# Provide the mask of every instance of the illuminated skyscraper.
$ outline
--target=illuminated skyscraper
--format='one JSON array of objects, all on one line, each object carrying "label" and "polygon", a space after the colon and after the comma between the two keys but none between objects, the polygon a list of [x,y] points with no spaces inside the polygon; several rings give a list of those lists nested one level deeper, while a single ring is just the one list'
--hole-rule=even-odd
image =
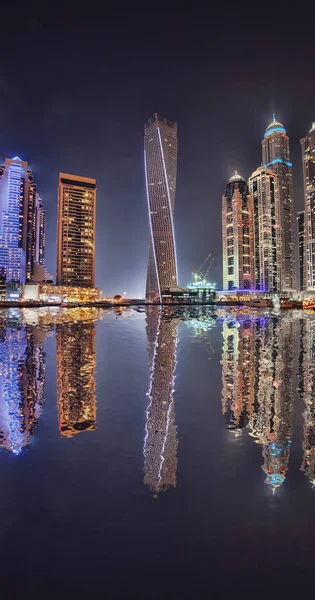
[{"label": "illuminated skyscraper", "polygon": [[57,285],[62,285],[88,287],[94,287],[95,273],[95,230],[96,208],[96,180],[78,176],[60,173],[59,180],[58,209],[57,238]]},{"label": "illuminated skyscraper", "polygon": [[299,290],[306,290],[306,267],[305,254],[306,256],[305,247],[305,210],[297,212],[297,227],[298,249],[298,264],[299,270],[298,268],[299,280]]},{"label": "illuminated skyscraper", "polygon": [[281,259],[280,224],[280,214],[278,180],[277,176],[270,170],[260,166],[249,178],[249,190],[253,199],[254,225],[255,279],[255,289],[262,291],[276,292],[281,290],[281,267],[282,263]]},{"label": "illuminated skyscraper", "polygon": [[95,355],[95,337],[94,312],[90,315],[91,322],[76,322],[76,313],[73,313],[73,322],[60,323],[56,325],[56,347],[58,412],[59,428],[62,436],[71,437],[75,434],[83,431],[94,430],[96,426],[96,414],[95,375],[96,362]]},{"label": "illuminated skyscraper", "polygon": [[293,290],[297,289],[296,276],[295,235],[295,216],[293,195],[292,164],[290,160],[290,153],[289,138],[284,127],[280,122],[276,121],[274,115],[273,120],[267,128],[262,143],[262,155],[264,167],[272,170],[278,176],[279,210],[279,225],[280,231],[279,242],[281,245],[281,253],[277,259],[281,258],[281,290]]},{"label": "illuminated skyscraper", "polygon": [[223,290],[241,289],[255,289],[254,254],[253,206],[252,198],[249,193],[247,183],[236,171],[234,176],[230,178],[222,198],[222,228],[223,250]]},{"label": "illuminated skyscraper", "polygon": [[0,169],[0,266],[5,268],[7,282],[28,282],[32,280],[33,276],[35,253],[35,210],[36,188],[33,175],[27,163],[18,157],[11,159],[5,158],[5,163]]},{"label": "illuminated skyscraper", "polygon": [[41,198],[36,193],[35,226],[35,260],[40,266],[44,267],[45,261],[45,236],[46,216],[46,212],[43,207],[43,203]]},{"label": "illuminated skyscraper", "polygon": [[306,287],[310,290],[315,289],[315,121],[307,136],[301,139],[304,183],[305,207],[305,245],[306,255]]},{"label": "illuminated skyscraper", "polygon": [[174,226],[174,213],[177,165],[177,124],[169,121],[155,114],[145,125],[144,151],[145,174],[149,219],[149,256],[146,291],[146,298],[152,301],[161,301],[161,293],[171,287],[177,287],[177,265]]},{"label": "illuminated skyscraper", "polygon": [[176,365],[176,354],[178,319],[166,318],[155,308],[147,312],[147,330],[150,368],[149,403],[147,410],[146,431],[144,445],[144,483],[149,486],[150,490],[156,494],[161,491],[165,491],[170,486],[176,486],[177,459],[177,434],[175,422],[175,414],[173,392],[174,394],[174,373]]}]

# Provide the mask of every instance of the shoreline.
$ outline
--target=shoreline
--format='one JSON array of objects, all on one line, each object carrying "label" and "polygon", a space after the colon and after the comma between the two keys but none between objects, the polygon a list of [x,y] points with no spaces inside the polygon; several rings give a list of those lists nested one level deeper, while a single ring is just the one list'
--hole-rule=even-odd
[{"label": "shoreline", "polygon": [[[89,308],[110,308],[121,307],[125,308],[130,307],[140,307],[159,306],[164,307],[171,306],[196,307],[201,306],[218,307],[222,308],[227,307],[245,307],[257,309],[273,309],[273,306],[257,306],[244,302],[231,302],[233,301],[205,303],[200,302],[192,303],[186,302],[153,303],[142,301],[144,302],[124,302],[118,303],[114,302],[102,301],[94,303],[92,302],[66,302],[55,303],[51,302],[31,302],[3,301],[0,304],[0,309],[5,308]],[[312,309],[315,307],[299,306],[285,306],[279,306],[280,310],[308,309]]]}]

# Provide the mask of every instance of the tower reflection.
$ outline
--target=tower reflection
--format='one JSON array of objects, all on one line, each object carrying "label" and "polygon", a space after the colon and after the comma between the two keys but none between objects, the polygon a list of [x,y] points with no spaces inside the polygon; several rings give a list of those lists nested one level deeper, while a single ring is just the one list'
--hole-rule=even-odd
[{"label": "tower reflection", "polygon": [[222,409],[228,428],[238,434],[248,423],[254,409],[254,346],[255,324],[254,320],[245,320],[240,324],[237,320],[223,321],[223,329],[222,333],[223,337],[222,360]]},{"label": "tower reflection", "polygon": [[44,400],[45,376],[45,358],[44,345],[46,334],[45,329],[35,326],[23,325],[22,311],[11,309],[2,314],[0,329],[0,445],[18,455],[29,442],[38,420]]},{"label": "tower reflection", "polygon": [[70,437],[83,431],[94,430],[96,426],[96,411],[95,376],[96,364],[95,341],[95,313],[86,313],[83,321],[78,321],[76,312],[72,319],[68,311],[66,322],[61,322],[56,325],[56,350],[58,418],[61,436]]},{"label": "tower reflection", "polygon": [[290,315],[284,315],[280,318],[272,316],[247,315],[227,318],[223,323],[222,378],[222,400],[223,412],[229,429],[239,433],[245,427],[250,428],[250,433],[263,448],[262,453],[264,461],[262,468],[266,476],[265,482],[275,488],[283,484],[288,468],[292,435],[293,410],[295,397],[298,350],[298,320]]},{"label": "tower reflection", "polygon": [[303,460],[301,469],[309,479],[313,487],[315,487],[315,320],[312,314],[307,317],[301,323],[301,351],[299,367],[299,389],[305,404],[305,409],[303,414],[304,424],[303,429],[304,433],[303,446]]},{"label": "tower reflection", "polygon": [[150,378],[148,391],[149,403],[146,414],[146,431],[144,443],[144,482],[155,495],[171,486],[176,487],[177,457],[177,446],[178,446],[173,394],[174,390],[174,375],[176,364],[177,333],[179,320],[170,315],[165,308],[163,312],[157,308],[151,308],[147,310],[146,321],[146,328],[148,343]]}]

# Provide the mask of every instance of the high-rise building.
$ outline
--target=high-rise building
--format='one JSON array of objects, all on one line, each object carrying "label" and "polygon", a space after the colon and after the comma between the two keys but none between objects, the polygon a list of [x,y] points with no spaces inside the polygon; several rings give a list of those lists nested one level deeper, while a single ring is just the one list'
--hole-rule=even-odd
[{"label": "high-rise building", "polygon": [[60,173],[59,180],[58,209],[57,238],[57,285],[89,287],[94,287],[95,275],[95,229],[96,207],[96,180],[64,173]]},{"label": "high-rise building", "polygon": [[306,290],[306,272],[305,249],[305,210],[297,212],[297,227],[298,249],[298,259],[299,289],[302,290]]},{"label": "high-rise building", "polygon": [[41,198],[36,193],[35,212],[35,260],[40,266],[44,267],[45,263],[45,234],[46,216],[46,212],[43,207],[43,203]]},{"label": "high-rise building", "polygon": [[289,138],[282,123],[278,122],[273,114],[273,120],[267,128],[262,143],[262,152],[263,164],[265,168],[269,168],[277,175],[278,179],[280,218],[279,224],[281,235],[279,241],[281,245],[281,290],[294,290],[297,288],[296,279],[295,235],[295,216],[293,195],[292,164],[290,160],[290,153]]},{"label": "high-rise building", "polygon": [[11,159],[5,158],[5,163],[0,169],[0,264],[5,270],[7,282],[19,282],[23,283],[32,281],[35,255],[35,211],[36,187],[32,172],[28,167],[28,163],[17,157]]},{"label": "high-rise building", "polygon": [[230,178],[222,198],[222,228],[223,250],[223,290],[241,289],[255,289],[254,256],[253,204],[251,195],[249,193],[246,181],[236,172],[234,176]]},{"label": "high-rise building", "polygon": [[177,124],[169,121],[155,114],[145,125],[144,151],[145,174],[149,219],[149,256],[147,276],[146,298],[152,301],[160,302],[162,292],[172,287],[177,287],[177,266],[174,227],[174,213],[177,165]]},{"label": "high-rise building", "polygon": [[249,178],[249,190],[253,199],[254,227],[255,279],[255,289],[262,291],[276,292],[281,290],[281,255],[280,232],[280,213],[279,200],[278,179],[274,172],[263,167],[259,167]]},{"label": "high-rise building", "polygon": [[315,121],[306,137],[301,140],[304,183],[305,207],[305,239],[306,277],[306,288],[310,290],[315,288]]}]

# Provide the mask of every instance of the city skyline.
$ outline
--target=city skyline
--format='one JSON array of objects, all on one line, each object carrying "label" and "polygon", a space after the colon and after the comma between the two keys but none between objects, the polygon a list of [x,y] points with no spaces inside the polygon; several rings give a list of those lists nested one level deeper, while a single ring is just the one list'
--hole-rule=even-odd
[{"label": "city skyline", "polygon": [[[292,190],[292,163],[289,161],[290,157],[289,140],[283,125],[275,119],[275,115],[273,115],[273,120],[267,128],[262,144],[263,152],[263,158],[277,176],[278,183],[278,189],[282,188],[282,195],[287,194],[288,200],[286,210],[286,216],[283,216],[283,209],[281,214],[281,206],[286,203],[282,201],[279,194],[280,217],[278,219],[281,224],[281,231],[284,231],[282,242],[277,242],[278,247],[277,251],[281,256],[280,261],[281,267],[278,279],[284,282],[282,290],[291,289],[288,283],[291,276],[291,283],[294,279],[292,273],[296,270],[296,275],[300,280],[299,271],[299,267],[296,263],[296,269],[294,267],[296,257],[292,258],[292,265],[288,272],[289,257],[287,253],[291,251],[293,237],[292,234],[292,218],[294,219],[295,241],[298,256],[299,237],[296,228],[296,218],[301,211],[293,213]],[[170,155],[170,162],[168,159],[167,148],[163,146],[161,132],[158,139],[159,142],[158,147],[161,151],[161,159],[160,161],[161,173],[151,171],[151,179],[157,176],[168,174],[163,190],[158,190],[167,193],[162,194],[159,202],[162,208],[162,198],[167,197],[169,208],[173,208],[169,215],[169,230],[171,233],[171,246],[173,257],[173,268],[174,274],[171,279],[171,283],[177,284],[177,266],[174,219],[174,208],[176,185],[177,134],[177,125],[159,116],[155,113],[154,117],[146,124],[146,129],[145,144],[148,140],[153,141],[152,135],[150,138],[150,128],[156,128],[156,133],[160,132],[160,128],[164,126],[166,132],[173,134],[174,152],[172,148]],[[32,173],[28,166],[28,162],[22,161],[18,156],[13,159],[5,159],[8,163],[7,168],[13,161],[20,162],[22,166],[26,166],[30,179],[29,186],[33,195],[33,230],[36,231],[36,243],[32,247],[32,261],[39,260],[38,264],[44,266],[46,209],[44,209],[42,199],[36,191],[36,187]],[[149,264],[147,274],[147,289],[148,291],[149,274],[155,271],[158,263],[156,260],[158,252],[154,253],[152,244],[150,242],[149,247]],[[152,191],[148,189],[156,183],[149,182],[151,184],[147,186],[147,199],[149,208],[153,198]],[[65,175],[65,177],[76,178],[81,181],[92,182],[96,186],[95,179],[87,178],[79,176]],[[150,210],[149,228],[150,238],[152,241],[153,223],[152,214],[156,214]],[[145,163],[145,178],[148,183],[148,152],[146,148],[145,153],[146,160]],[[89,285],[94,287],[94,276],[91,274]],[[93,259],[90,271],[94,273],[94,252]],[[167,173],[166,164],[170,164],[170,173]],[[310,131],[310,136],[314,130],[314,123]],[[93,231],[93,245],[95,245],[95,235]],[[283,251],[286,255],[285,262],[282,257]],[[60,276],[57,275],[57,282],[61,282]],[[155,169],[158,164],[159,160],[154,167],[154,161],[152,164]],[[59,222],[63,223],[63,219],[59,217]],[[282,271],[286,274],[283,280]],[[94,221],[95,219],[95,210],[93,209]],[[245,290],[249,283],[245,282]],[[60,197],[60,182],[59,184],[59,199]],[[285,236],[287,240],[286,246],[284,240]],[[75,279],[77,284],[78,280],[77,274]],[[158,282],[155,287],[159,290]],[[70,285],[75,285],[74,280]],[[85,283],[80,281],[80,286]],[[282,174],[282,168],[286,170]],[[169,257],[169,247],[167,253]],[[57,262],[57,272],[59,267]],[[307,138],[303,138],[302,142]],[[282,180],[282,185],[279,184]],[[273,157],[277,154],[276,158]]]}]

